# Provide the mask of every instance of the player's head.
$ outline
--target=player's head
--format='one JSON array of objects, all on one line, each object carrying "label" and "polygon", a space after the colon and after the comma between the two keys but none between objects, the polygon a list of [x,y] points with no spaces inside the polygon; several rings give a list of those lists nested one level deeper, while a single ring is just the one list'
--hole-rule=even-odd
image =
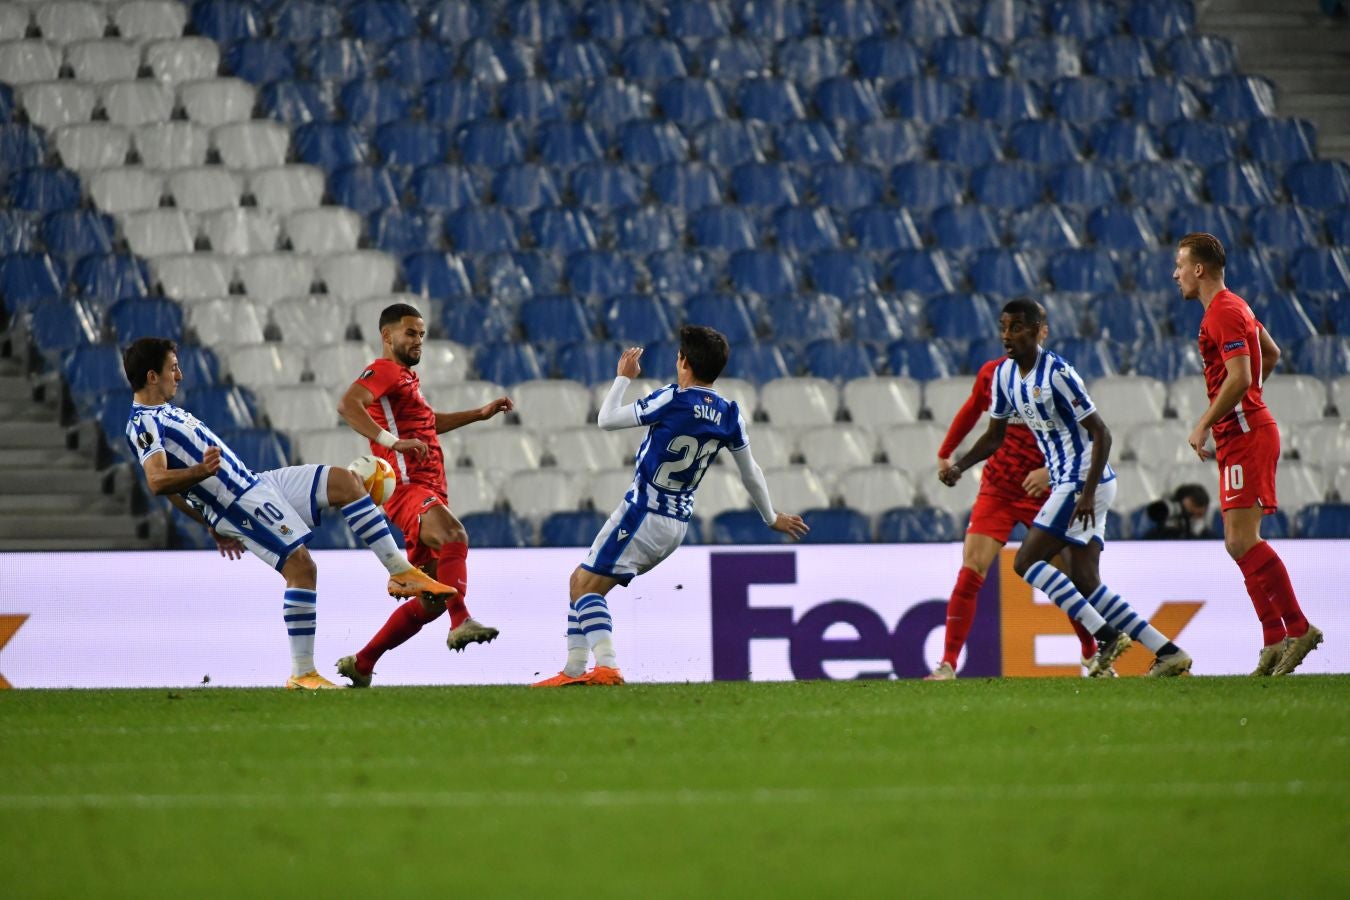
[{"label": "player's head", "polygon": [[1002,341],[1009,356],[1017,358],[1033,354],[1048,332],[1048,327],[1046,311],[1040,303],[1029,298],[1023,297],[1010,301],[1003,307],[1000,318],[1000,329]]},{"label": "player's head", "polygon": [[1213,235],[1201,232],[1184,235],[1178,243],[1173,278],[1185,299],[1199,299],[1201,281],[1222,282],[1226,261],[1226,254],[1222,243]]},{"label": "player's head", "polygon": [[729,357],[729,345],[725,335],[710,327],[697,325],[684,325],[679,332],[680,346],[677,358],[677,369],[687,367],[694,381],[710,385],[722,373]]},{"label": "player's head", "polygon": [[172,340],[162,338],[144,337],[135,341],[124,350],[123,357],[124,372],[134,392],[140,392],[148,387],[152,387],[162,394],[165,401],[173,399],[182,376],[176,353],[176,343]]},{"label": "player's head", "polygon": [[426,335],[425,323],[419,310],[407,303],[396,303],[385,308],[380,315],[379,326],[386,357],[391,357],[402,365],[409,367],[415,366],[420,360],[422,352],[422,344]]}]

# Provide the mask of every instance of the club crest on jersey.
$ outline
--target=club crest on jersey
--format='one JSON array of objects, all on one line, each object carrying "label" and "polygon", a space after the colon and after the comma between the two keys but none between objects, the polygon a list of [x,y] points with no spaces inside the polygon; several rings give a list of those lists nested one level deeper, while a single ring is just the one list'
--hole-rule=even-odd
[{"label": "club crest on jersey", "polygon": [[1244,347],[1246,344],[1245,339],[1239,339],[1227,342],[1223,345],[1223,349],[1225,352],[1235,350]]},{"label": "club crest on jersey", "polygon": [[286,525],[283,524],[279,526],[279,530],[282,535],[290,535],[293,531]]},{"label": "club crest on jersey", "polygon": [[1032,397],[1037,401],[1041,400],[1042,389],[1039,385],[1032,388]]}]

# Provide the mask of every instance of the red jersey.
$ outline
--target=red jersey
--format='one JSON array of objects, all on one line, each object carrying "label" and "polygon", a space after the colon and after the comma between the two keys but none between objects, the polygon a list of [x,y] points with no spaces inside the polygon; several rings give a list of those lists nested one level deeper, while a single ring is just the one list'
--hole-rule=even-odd
[{"label": "red jersey", "polygon": [[[1015,413],[1009,418],[1004,442],[985,462],[981,483],[993,490],[1014,497],[1025,497],[1022,484],[1028,473],[1046,465],[1044,457],[1031,431]],[[943,458],[949,458],[958,446],[992,404],[993,375],[996,369],[1006,356],[986,362],[978,371],[971,394],[953,419],[938,454]]]},{"label": "red jersey", "polygon": [[435,426],[435,413],[420,391],[420,379],[414,371],[386,358],[378,358],[354,382],[370,391],[374,399],[366,409],[376,423],[399,439],[419,439],[427,445],[429,452],[422,459],[386,448],[374,441],[370,442],[372,453],[387,460],[394,468],[400,484],[409,483],[424,485],[444,495],[447,489],[443,457]]},{"label": "red jersey", "polygon": [[1236,356],[1249,356],[1253,379],[1248,389],[1233,410],[1212,427],[1216,444],[1225,439],[1275,422],[1262,397],[1262,353],[1258,335],[1261,327],[1247,303],[1233,292],[1226,289],[1216,295],[1203,316],[1198,337],[1200,354],[1203,362],[1207,394],[1212,403],[1227,376],[1226,360]]}]

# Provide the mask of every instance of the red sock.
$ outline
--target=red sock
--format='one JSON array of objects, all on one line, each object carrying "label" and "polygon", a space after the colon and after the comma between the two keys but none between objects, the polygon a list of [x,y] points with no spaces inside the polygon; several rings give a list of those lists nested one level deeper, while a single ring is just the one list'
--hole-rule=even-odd
[{"label": "red sock", "polygon": [[1083,659],[1090,659],[1096,654],[1097,648],[1097,642],[1090,632],[1076,619],[1069,617],[1076,635],[1080,641],[1080,648]]},{"label": "red sock", "polygon": [[957,661],[973,623],[978,593],[985,579],[970,568],[962,567],[948,602],[943,661],[949,664],[955,669]]},{"label": "red sock", "polygon": [[441,546],[437,559],[437,580],[458,590],[458,596],[445,604],[450,614],[451,628],[457,627],[470,616],[464,601],[467,589],[467,558],[468,544],[463,542],[447,542]]},{"label": "red sock", "polygon": [[440,613],[439,609],[434,613],[428,613],[424,608],[420,599],[414,598],[401,604],[391,615],[385,624],[370,641],[356,656],[358,671],[367,675],[372,672],[376,661],[383,653],[400,645],[420,631],[423,626],[439,617]]},{"label": "red sock", "polygon": [[[1282,631],[1290,637],[1300,637],[1307,632],[1309,625],[1300,608],[1285,566],[1279,556],[1267,542],[1261,541],[1248,551],[1237,563],[1245,576],[1249,593],[1262,623],[1267,645],[1283,639]],[[1282,623],[1282,628],[1274,629],[1266,627],[1266,617],[1257,601],[1257,591],[1260,591],[1267,604],[1272,608],[1269,613],[1270,618]]]}]

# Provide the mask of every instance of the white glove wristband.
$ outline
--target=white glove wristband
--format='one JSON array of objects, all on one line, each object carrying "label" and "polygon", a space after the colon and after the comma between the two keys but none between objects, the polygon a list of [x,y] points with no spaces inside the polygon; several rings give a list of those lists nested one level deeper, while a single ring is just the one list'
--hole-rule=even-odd
[{"label": "white glove wristband", "polygon": [[397,441],[394,435],[386,430],[382,429],[375,437],[374,440],[384,447],[392,449]]}]

